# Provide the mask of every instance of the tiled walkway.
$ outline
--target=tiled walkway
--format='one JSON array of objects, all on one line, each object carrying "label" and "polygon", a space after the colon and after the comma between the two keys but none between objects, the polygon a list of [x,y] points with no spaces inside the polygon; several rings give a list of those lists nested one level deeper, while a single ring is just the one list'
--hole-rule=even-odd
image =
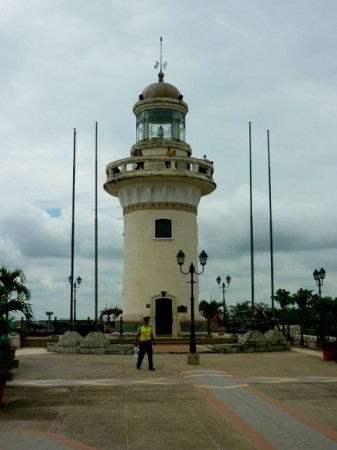
[{"label": "tiled walkway", "polygon": [[[186,366],[186,355],[157,353],[155,357],[157,372],[148,372],[144,366],[141,371],[136,371],[134,357],[124,355],[71,355],[51,354],[39,349],[19,350],[20,367],[14,380],[6,389],[5,405],[0,410],[0,447],[7,450],[26,449],[46,450],[95,449],[105,450],[172,449],[177,448],[215,450],[225,449],[236,450],[337,450],[337,427],[326,423],[315,411],[322,409],[327,414],[337,414],[336,407],[331,398],[337,397],[337,364],[323,361],[319,352],[297,351],[262,354],[231,355],[209,354],[200,355],[200,366]],[[113,444],[108,434],[102,437],[103,430],[118,428]],[[89,422],[96,431],[84,429]],[[141,421],[143,413],[147,418],[146,425]],[[319,387],[321,395],[312,398]],[[35,405],[26,406],[30,397]]]}]

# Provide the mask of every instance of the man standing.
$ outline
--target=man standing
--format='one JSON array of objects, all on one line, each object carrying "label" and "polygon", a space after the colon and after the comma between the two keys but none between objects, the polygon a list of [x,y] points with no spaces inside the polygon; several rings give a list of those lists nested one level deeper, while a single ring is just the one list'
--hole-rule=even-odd
[{"label": "man standing", "polygon": [[104,333],[107,333],[108,329],[109,321],[109,316],[107,312],[104,312],[103,316],[102,317],[103,323]]},{"label": "man standing", "polygon": [[154,337],[153,338],[152,328],[149,324],[150,316],[143,317],[143,324],[139,328],[136,337],[135,347],[139,344],[139,351],[137,363],[137,369],[141,369],[142,362],[145,354],[146,352],[148,356],[149,371],[150,370],[154,371],[155,369],[153,366],[153,356],[152,345],[155,346]]},{"label": "man standing", "polygon": [[110,325],[112,333],[116,332],[115,331],[116,315],[114,312],[112,312],[109,317]]},{"label": "man standing", "polygon": [[220,308],[215,316],[215,320],[217,323],[218,327],[218,331],[219,335],[224,335],[224,319],[223,314],[221,309]]}]

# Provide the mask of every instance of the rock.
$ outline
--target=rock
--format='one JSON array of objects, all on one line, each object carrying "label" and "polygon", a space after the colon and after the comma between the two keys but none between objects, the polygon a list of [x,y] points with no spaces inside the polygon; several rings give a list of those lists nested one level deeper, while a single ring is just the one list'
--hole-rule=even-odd
[{"label": "rock", "polygon": [[58,343],[56,347],[57,352],[64,353],[78,353],[79,351],[79,346],[82,340],[83,340],[82,336],[78,333],[74,331],[67,331],[61,336],[60,337]]},{"label": "rock", "polygon": [[87,354],[89,353],[104,354],[106,353],[106,349],[109,344],[109,340],[105,337],[103,333],[99,332],[90,332],[84,337],[80,343],[79,348],[79,352]]},{"label": "rock", "polygon": [[286,340],[282,333],[280,331],[276,330],[268,330],[264,335],[265,339],[273,345],[280,345],[286,344]]},{"label": "rock", "polygon": [[238,341],[240,344],[244,344],[246,346],[266,346],[267,342],[264,336],[261,332],[256,330],[252,330],[245,333]]}]

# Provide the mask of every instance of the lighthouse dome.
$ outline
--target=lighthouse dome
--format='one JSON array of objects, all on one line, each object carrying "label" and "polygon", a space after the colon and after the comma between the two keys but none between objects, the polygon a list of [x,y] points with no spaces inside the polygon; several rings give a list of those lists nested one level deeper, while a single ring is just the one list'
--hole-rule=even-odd
[{"label": "lighthouse dome", "polygon": [[158,82],[151,84],[144,89],[140,97],[143,99],[148,99],[160,97],[167,98],[177,99],[182,100],[183,97],[180,92],[176,87],[171,84],[167,83],[163,81],[164,77],[163,72],[159,72],[158,76],[159,78]]}]

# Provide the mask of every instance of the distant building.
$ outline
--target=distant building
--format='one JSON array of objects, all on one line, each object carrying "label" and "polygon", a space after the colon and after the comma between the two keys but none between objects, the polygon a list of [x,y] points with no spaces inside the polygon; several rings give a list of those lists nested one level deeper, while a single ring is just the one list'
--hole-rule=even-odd
[{"label": "distant building", "polygon": [[[151,84],[144,89],[133,109],[136,119],[136,143],[132,146],[129,157],[112,162],[106,167],[107,178],[104,188],[108,193],[118,198],[123,209],[124,219],[124,297],[123,302],[124,320],[140,320],[143,315],[150,316],[155,335],[177,336],[181,328],[181,322],[190,321],[190,285],[180,272],[176,259],[177,252],[182,249],[186,255],[186,271],[191,262],[197,266],[198,262],[198,234],[197,219],[198,205],[201,197],[212,193],[216,187],[213,177],[213,163],[205,158],[198,159],[192,157],[192,149],[185,141],[185,119],[189,106],[183,101],[183,97],[176,87],[164,81],[164,74],[160,69],[158,82]],[[195,302],[198,303],[198,284],[195,284]]]}]

